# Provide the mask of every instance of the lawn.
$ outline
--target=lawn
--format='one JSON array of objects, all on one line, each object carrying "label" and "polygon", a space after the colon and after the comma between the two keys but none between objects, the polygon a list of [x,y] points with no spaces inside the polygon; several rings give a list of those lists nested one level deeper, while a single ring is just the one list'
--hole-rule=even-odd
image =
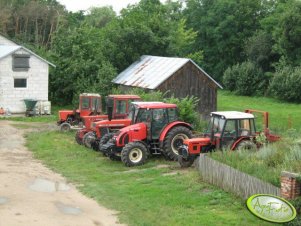
[{"label": "lawn", "polygon": [[[160,158],[152,158],[144,166],[132,168],[125,167],[121,162],[113,162],[97,153],[76,144],[73,132],[65,134],[54,132],[47,132],[31,133],[27,135],[27,147],[33,151],[34,155],[55,171],[61,173],[81,191],[88,196],[93,198],[101,204],[118,211],[121,222],[131,225],[264,225],[271,225],[255,217],[248,211],[243,200],[201,181],[195,169],[181,170],[175,162],[167,162]],[[248,108],[266,111],[270,112],[270,129],[287,137],[291,134],[297,140],[301,126],[301,105],[284,103],[268,98],[235,96],[225,91],[218,91],[218,110],[235,110],[242,111]],[[278,184],[278,176],[283,166],[291,166],[287,158],[285,164],[275,167],[279,159],[286,158],[283,150],[278,151],[286,145],[277,147],[277,152],[274,156],[272,151],[267,149],[266,154],[255,156],[252,161],[248,161],[249,156],[244,154],[230,155],[217,152],[215,158],[225,162],[235,167],[275,184]],[[28,118],[9,118],[16,121],[39,122],[56,122],[58,107],[54,107],[54,115],[48,116]],[[19,128],[24,128],[21,124]]]},{"label": "lawn", "polygon": [[78,189],[88,196],[93,198],[106,207],[119,211],[118,215],[121,221],[130,225],[229,225],[271,225],[268,223],[258,219],[249,212],[246,207],[244,201],[215,187],[209,185],[201,181],[195,169],[181,170],[176,162],[169,162],[159,157],[155,157],[149,160],[146,165],[140,167],[130,168],[126,167],[120,162],[113,162],[97,153],[76,144],[74,140],[74,133],[63,134],[55,131],[53,132],[33,133],[27,134],[27,145],[29,149],[33,151],[35,157],[41,160],[53,170],[62,174],[71,182],[77,185]]},{"label": "lawn", "polygon": [[283,102],[271,98],[261,97],[250,97],[238,96],[234,95],[227,91],[218,91],[218,111],[243,111],[246,109],[253,109],[265,111],[268,111],[270,115],[270,129],[278,133],[285,133],[288,129],[293,128],[297,130],[297,131],[301,131],[301,104],[295,104]]}]

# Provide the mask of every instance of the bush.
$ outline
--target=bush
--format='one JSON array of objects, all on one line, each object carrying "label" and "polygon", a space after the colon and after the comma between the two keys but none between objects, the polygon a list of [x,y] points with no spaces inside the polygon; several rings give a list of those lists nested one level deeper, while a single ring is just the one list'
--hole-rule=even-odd
[{"label": "bush", "polygon": [[268,84],[268,79],[265,75],[260,68],[256,67],[255,63],[249,62],[242,62],[244,63],[234,65],[234,66],[228,68],[224,73],[223,79],[223,83],[226,89],[233,91],[237,94],[247,96],[260,95],[264,94]]},{"label": "bush", "polygon": [[301,66],[293,68],[289,67],[283,67],[283,68],[276,71],[271,81],[271,83],[269,89],[271,95],[281,100],[292,102],[301,102],[301,91],[300,93],[301,85]]}]

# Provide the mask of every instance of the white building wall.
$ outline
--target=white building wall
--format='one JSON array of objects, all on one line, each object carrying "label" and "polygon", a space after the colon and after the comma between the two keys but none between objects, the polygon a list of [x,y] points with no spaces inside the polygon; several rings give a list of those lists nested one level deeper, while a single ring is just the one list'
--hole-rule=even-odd
[{"label": "white building wall", "polygon": [[[23,99],[34,99],[48,101],[48,64],[40,59],[33,55],[30,55],[29,63],[30,67],[28,71],[24,71],[18,72],[12,70],[12,55],[7,56],[7,57],[0,59],[0,107],[6,109],[8,108],[11,113],[24,113],[26,109]],[[27,78],[27,88],[14,88],[14,78]],[[14,53],[18,54],[30,54],[26,51],[22,49]]]}]

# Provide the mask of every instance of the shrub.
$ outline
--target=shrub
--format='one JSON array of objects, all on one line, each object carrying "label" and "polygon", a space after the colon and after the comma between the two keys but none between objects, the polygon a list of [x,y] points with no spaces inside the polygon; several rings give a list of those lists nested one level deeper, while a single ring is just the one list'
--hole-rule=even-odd
[{"label": "shrub", "polygon": [[245,62],[232,66],[227,69],[224,74],[223,81],[225,88],[235,92],[236,94],[241,95],[249,96],[258,95],[264,94],[268,84],[268,80],[267,76],[263,73],[261,69],[257,67],[254,63],[250,62]]},{"label": "shrub", "polygon": [[284,67],[276,71],[271,81],[271,83],[269,89],[271,95],[281,100],[283,100],[291,102],[301,102],[301,91],[300,93],[301,85],[301,66],[293,68],[289,67]]}]

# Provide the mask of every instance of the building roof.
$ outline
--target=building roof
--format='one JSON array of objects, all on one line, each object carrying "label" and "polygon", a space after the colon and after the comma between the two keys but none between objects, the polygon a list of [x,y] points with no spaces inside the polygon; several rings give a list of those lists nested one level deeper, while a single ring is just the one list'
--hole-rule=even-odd
[{"label": "building roof", "polygon": [[192,63],[203,73],[211,80],[220,88],[223,87],[219,84],[194,62],[190,59],[186,58],[164,57],[155,56],[143,55],[139,60],[135,62],[117,76],[116,78],[112,80],[113,83],[123,85],[151,89],[155,89],[188,62]]},{"label": "building roof", "polygon": [[218,115],[226,119],[253,119],[254,117],[254,115],[249,113],[240,112],[236,111],[222,111],[218,112],[213,112],[210,114],[214,115]]},{"label": "building roof", "polygon": [[18,50],[23,49],[31,54],[35,56],[41,60],[54,67],[56,67],[55,65],[41,57],[36,54],[30,50],[22,46],[16,45],[0,45],[0,60],[5,57],[12,54]]}]

